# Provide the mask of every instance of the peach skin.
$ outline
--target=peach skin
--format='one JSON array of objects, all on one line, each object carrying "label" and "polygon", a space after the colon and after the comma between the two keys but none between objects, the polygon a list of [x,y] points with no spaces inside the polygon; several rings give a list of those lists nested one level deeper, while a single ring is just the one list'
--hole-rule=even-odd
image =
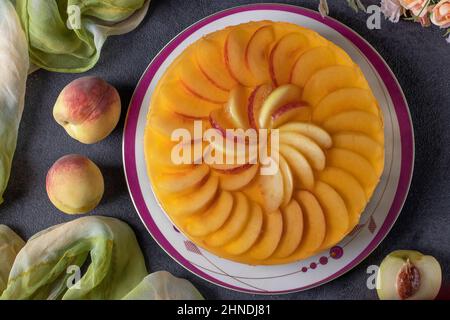
[{"label": "peach skin", "polygon": [[67,214],[79,214],[86,213],[92,210],[99,204],[104,192],[104,180],[101,172],[94,162],[83,156],[74,154],[70,154],[62,157],[56,161],[48,171],[46,179],[46,188],[49,199],[58,209]]},{"label": "peach skin", "polygon": [[55,104],[53,111],[53,115],[58,124],[62,126],[71,137],[83,143],[88,144],[99,142],[108,136],[116,126],[120,118],[121,106],[120,96],[115,88],[105,81],[97,77],[82,77],[72,82],[65,87],[60,94]]}]

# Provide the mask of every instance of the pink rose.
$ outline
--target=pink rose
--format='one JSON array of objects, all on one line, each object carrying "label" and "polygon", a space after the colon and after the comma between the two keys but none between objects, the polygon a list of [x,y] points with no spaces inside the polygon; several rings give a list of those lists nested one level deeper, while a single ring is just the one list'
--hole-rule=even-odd
[{"label": "pink rose", "polygon": [[431,19],[432,23],[443,28],[449,28],[450,26],[450,0],[442,0],[432,8],[431,15]]},{"label": "pink rose", "polygon": [[381,10],[383,13],[386,19],[389,19],[390,21],[395,23],[399,21],[401,14],[402,16],[402,11],[404,11],[403,7],[400,4],[399,0],[381,0]]},{"label": "pink rose", "polygon": [[411,10],[411,12],[416,16],[423,17],[427,14],[427,10],[428,9],[424,8],[427,4],[428,0],[399,0],[401,5],[406,9]]}]

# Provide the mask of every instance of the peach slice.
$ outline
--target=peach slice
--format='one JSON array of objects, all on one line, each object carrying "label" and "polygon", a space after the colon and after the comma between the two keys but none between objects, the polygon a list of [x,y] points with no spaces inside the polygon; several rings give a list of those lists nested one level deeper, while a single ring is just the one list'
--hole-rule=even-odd
[{"label": "peach slice", "polygon": [[304,88],[302,100],[307,101],[310,105],[315,106],[326,96],[332,92],[343,88],[350,87],[362,88],[367,89],[368,85],[361,71],[357,67],[339,66],[333,66],[331,67],[325,68],[318,71],[308,80]]},{"label": "peach slice", "polygon": [[288,205],[281,209],[283,220],[283,234],[276,250],[273,257],[283,258],[288,256],[293,253],[298,246],[302,238],[303,230],[303,214],[301,208],[296,200],[292,200]]},{"label": "peach slice", "polygon": [[209,120],[211,127],[217,129],[221,133],[224,138],[228,136],[227,135],[226,129],[233,129],[234,125],[230,119],[229,115],[225,110],[221,108],[222,109],[217,109],[212,111],[209,116]]},{"label": "peach slice", "polygon": [[281,212],[279,210],[269,213],[265,212],[264,217],[262,231],[259,238],[250,250],[248,254],[254,259],[258,260],[262,260],[266,259],[272,255],[275,251],[280,241],[283,229],[283,220]]},{"label": "peach slice", "polygon": [[355,64],[348,54],[341,48],[334,44],[334,43],[327,41],[327,45],[333,52],[336,60],[336,64],[340,65],[349,66],[354,66]]},{"label": "peach slice", "polygon": [[377,103],[370,90],[358,88],[344,88],[333,92],[328,95],[314,108],[312,117],[314,122],[321,123],[330,117],[345,111],[356,110],[366,111],[372,113],[377,117],[379,113]]},{"label": "peach slice", "polygon": [[199,98],[180,86],[178,82],[173,83],[166,83],[161,89],[161,93],[154,96],[157,97],[163,97],[160,102],[174,112],[184,116],[196,119],[207,118],[212,111],[221,107],[222,106]]},{"label": "peach slice", "polygon": [[333,142],[330,136],[326,131],[319,127],[315,125],[307,123],[297,122],[293,122],[284,125],[279,128],[281,132],[289,132],[298,133],[303,135],[315,141],[321,148],[325,148],[327,149],[331,147]]},{"label": "peach slice", "polygon": [[309,44],[307,37],[299,33],[289,33],[280,39],[271,51],[270,58],[270,64],[272,79],[273,83],[277,86],[280,86],[289,83],[291,72],[294,65],[300,55],[308,48]]},{"label": "peach slice", "polygon": [[328,118],[323,124],[324,129],[330,133],[334,133],[338,132],[347,131],[359,132],[368,135],[381,144],[383,144],[384,140],[384,134],[383,125],[379,118],[370,113],[363,111],[347,111]]},{"label": "peach slice", "polygon": [[317,181],[315,185],[314,192],[321,206],[325,215],[327,230],[325,238],[321,246],[321,249],[325,249],[339,242],[346,234],[349,228],[349,215],[344,201],[338,193],[334,189],[324,182]]},{"label": "peach slice", "polygon": [[224,51],[225,61],[229,71],[232,76],[240,83],[245,86],[251,87],[257,85],[258,81],[254,77],[247,67],[246,60],[246,49],[252,35],[249,31],[242,29],[233,29],[229,34],[225,43],[224,47]]},{"label": "peach slice", "polygon": [[179,76],[181,82],[184,87],[190,92],[196,96],[200,98],[208,101],[214,103],[225,103],[228,98],[228,92],[220,88],[206,78],[193,59],[186,59],[185,61],[181,61],[178,68]]},{"label": "peach slice", "polygon": [[272,175],[259,175],[256,181],[262,200],[262,205],[265,210],[271,212],[277,210],[280,206],[282,202],[284,197],[283,184],[283,178],[279,169],[276,174]]},{"label": "peach slice", "polygon": [[173,202],[169,204],[171,208],[171,212],[178,216],[183,215],[190,215],[199,212],[209,205],[214,198],[216,194],[218,187],[219,181],[218,177],[210,176],[206,182],[195,191],[190,194],[179,197],[173,200]]},{"label": "peach slice", "polygon": [[273,112],[282,106],[295,102],[300,102],[302,93],[301,89],[294,85],[288,84],[279,87],[274,90],[268,97],[263,104],[261,108],[258,120],[258,124],[259,128],[267,128],[271,119]]},{"label": "peach slice", "polygon": [[234,205],[231,213],[229,217],[221,228],[215,232],[209,235],[206,239],[206,243],[211,246],[215,247],[222,246],[228,243],[238,236],[240,232],[244,229],[248,220],[250,213],[250,207],[249,202],[244,194],[240,192],[236,192],[234,198]]},{"label": "peach slice", "polygon": [[221,89],[229,91],[237,84],[236,80],[231,76],[225,62],[222,50],[222,44],[207,37],[195,44],[196,58],[199,68],[208,80]]},{"label": "peach slice", "polygon": [[254,164],[242,171],[235,174],[231,173],[224,173],[220,174],[220,185],[222,189],[230,191],[235,191],[240,189],[249,184],[255,177],[258,171],[259,167],[257,164]]},{"label": "peach slice", "polygon": [[377,291],[378,295],[381,300],[432,300],[436,298],[440,290],[442,282],[442,270],[440,264],[433,256],[425,255],[417,251],[409,250],[397,250],[385,257],[381,264],[377,274]]},{"label": "peach slice", "polygon": [[[224,225],[231,213],[233,205],[233,196],[229,192],[223,191],[219,196],[214,204],[206,211],[202,213],[193,216],[189,218],[186,222],[186,230],[188,234],[195,237],[200,236],[204,236],[216,231]],[[193,197],[191,201],[194,201]]]},{"label": "peach slice", "polygon": [[277,128],[287,122],[294,120],[296,121],[307,122],[310,120],[311,115],[311,111],[307,104],[300,102],[290,103],[279,108],[272,113],[272,121],[271,128]]},{"label": "peach slice", "polygon": [[224,247],[224,250],[230,254],[234,255],[238,255],[243,253],[250,249],[257,240],[261,232],[263,224],[263,213],[261,207],[257,204],[252,202],[250,212],[250,216],[247,225],[238,238],[235,239]]},{"label": "peach slice", "polygon": [[279,168],[281,172],[283,179],[283,187],[284,195],[283,197],[282,206],[284,206],[288,204],[292,197],[294,185],[293,177],[292,172],[288,164],[284,158],[284,157],[280,156],[279,159]]},{"label": "peach slice", "polygon": [[271,80],[269,64],[269,60],[270,50],[272,44],[275,40],[275,33],[272,26],[267,25],[259,28],[252,36],[249,41],[246,51],[246,59],[247,65],[251,73],[258,79],[265,83],[269,83]]},{"label": "peach slice", "polygon": [[364,190],[358,181],[350,174],[339,168],[328,167],[319,173],[319,179],[334,188],[341,196],[345,202],[349,213],[349,232],[359,222],[362,211],[367,203],[367,199]]},{"label": "peach slice", "polygon": [[350,132],[343,132],[332,135],[333,144],[336,148],[340,148],[349,150],[359,154],[369,160],[378,175],[381,175],[384,165],[384,150],[383,146],[371,138],[366,135],[360,133]]},{"label": "peach slice", "polygon": [[201,183],[206,176],[209,172],[209,167],[206,165],[198,165],[191,170],[187,170],[181,171],[177,173],[165,173],[161,175],[157,178],[157,183],[160,189],[170,193],[179,192],[189,189]]},{"label": "peach slice", "polygon": [[245,128],[243,129],[249,128],[248,109],[248,101],[249,97],[248,90],[241,86],[235,86],[230,93],[229,99],[226,105],[225,109],[228,113],[233,124],[235,128]]},{"label": "peach slice", "polygon": [[280,153],[286,160],[290,166],[294,175],[298,180],[301,187],[310,190],[314,187],[314,175],[311,167],[306,159],[302,154],[292,147],[285,145],[280,145]]},{"label": "peach slice", "polygon": [[267,84],[263,84],[255,88],[251,94],[249,98],[248,107],[248,115],[249,123],[251,127],[257,129],[258,127],[257,121],[262,105],[273,90],[272,86]]},{"label": "peach slice", "polygon": [[280,132],[280,143],[288,144],[296,149],[305,156],[310,163],[313,169],[319,170],[323,170],[325,167],[325,162],[326,160],[325,155],[321,148],[311,139],[301,134],[290,132]]},{"label": "peach slice", "polygon": [[163,135],[170,137],[174,131],[180,128],[188,129],[192,137],[194,134],[194,119],[185,117],[181,115],[174,113],[170,111],[163,111],[158,113],[156,113],[151,115],[148,121],[148,125]]},{"label": "peach slice", "polygon": [[327,159],[327,164],[330,166],[337,167],[342,169],[353,175],[359,182],[363,187],[367,198],[371,198],[370,197],[373,191],[376,186],[379,177],[376,173],[370,162],[358,154],[348,150],[336,148],[328,150]]},{"label": "peach slice", "polygon": [[332,50],[326,46],[322,46],[309,49],[299,57],[292,70],[290,82],[298,86],[303,88],[310,77],[316,72],[321,69],[335,65],[336,65],[336,60],[334,54]]},{"label": "peach slice", "polygon": [[300,205],[303,213],[303,223],[304,227],[302,240],[299,246],[295,251],[294,255],[300,259],[318,250],[321,246],[325,238],[327,226],[324,213],[319,203],[314,195],[307,191],[302,190],[297,192],[295,197]]}]

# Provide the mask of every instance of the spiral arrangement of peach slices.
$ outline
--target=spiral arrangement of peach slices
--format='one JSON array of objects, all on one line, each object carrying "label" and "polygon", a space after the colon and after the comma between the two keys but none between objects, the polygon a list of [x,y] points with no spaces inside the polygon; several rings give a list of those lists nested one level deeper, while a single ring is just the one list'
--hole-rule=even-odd
[{"label": "spiral arrangement of peach slices", "polygon": [[[244,263],[261,265],[287,263],[306,258],[336,244],[355,227],[382,174],[384,163],[384,138],[382,114],[364,76],[358,67],[342,49],[310,30],[288,23],[261,21],[230,27],[207,35],[190,46],[171,64],[157,86],[152,99],[145,136],[145,147],[147,167],[154,190],[163,208],[177,227],[195,243],[221,257]],[[215,128],[220,131],[232,128],[258,128],[279,129],[279,169],[275,175],[261,175],[258,164],[231,165],[185,164],[175,166],[171,160],[171,150],[176,143],[170,140],[172,130],[183,127],[193,133],[194,120],[201,120],[204,128]],[[197,143],[206,142],[191,141],[191,148]]]}]

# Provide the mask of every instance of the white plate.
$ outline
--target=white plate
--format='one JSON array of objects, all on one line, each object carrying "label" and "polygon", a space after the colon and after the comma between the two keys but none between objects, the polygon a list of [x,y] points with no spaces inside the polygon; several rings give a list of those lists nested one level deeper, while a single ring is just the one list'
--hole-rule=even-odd
[{"label": "white plate", "polygon": [[[217,13],[198,22],[184,31],[171,41],[152,61],[142,77],[136,89],[129,107],[123,138],[123,156],[125,172],[130,193],[138,213],[151,235],[170,256],[193,273],[211,282],[233,290],[261,294],[285,293],[303,290],[317,286],[336,278],[346,272],[366,258],[379,244],[389,231],[397,218],[405,200],[412,176],[414,156],[414,141],[412,125],[407,104],[401,89],[394,75],[381,57],[366,41],[353,31],[337,21],[330,18],[323,19],[317,12],[294,6],[275,4],[260,4],[233,8]],[[168,66],[187,46],[204,35],[229,26],[251,21],[267,20],[291,22],[314,30],[344,49],[359,66],[365,75],[383,111],[385,124],[385,169],[380,182],[356,229],[335,247],[306,260],[280,266],[250,266],[220,258],[196,246],[177,231],[159,205],[154,195],[146,169],[143,146],[144,132],[150,101],[154,88]]]}]

